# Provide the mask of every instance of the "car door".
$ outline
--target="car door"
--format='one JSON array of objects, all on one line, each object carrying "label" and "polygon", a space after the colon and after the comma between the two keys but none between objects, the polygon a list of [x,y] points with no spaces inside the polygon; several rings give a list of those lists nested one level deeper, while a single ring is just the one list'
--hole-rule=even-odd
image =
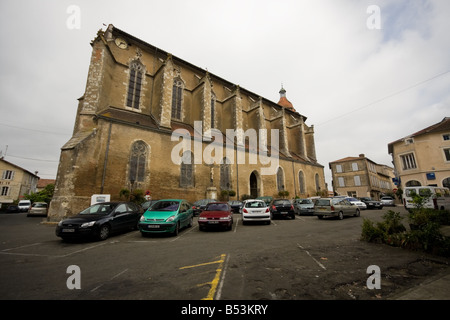
[{"label": "car door", "polygon": [[130,218],[129,209],[126,203],[122,203],[118,205],[114,211],[113,218],[111,221],[113,231],[114,230],[119,230],[123,229],[127,227],[129,222],[128,222]]},{"label": "car door", "polygon": [[341,202],[342,208],[343,213],[344,211],[344,215],[351,215],[355,214],[357,207],[357,206],[352,204],[349,200],[345,199],[344,198]]}]

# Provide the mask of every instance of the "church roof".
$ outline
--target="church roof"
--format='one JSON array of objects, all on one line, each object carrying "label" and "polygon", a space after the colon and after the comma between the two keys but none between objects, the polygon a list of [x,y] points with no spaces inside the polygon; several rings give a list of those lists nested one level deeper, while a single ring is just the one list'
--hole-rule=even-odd
[{"label": "church roof", "polygon": [[[120,34],[123,36],[133,40],[142,45],[150,49],[150,50],[166,56],[170,55],[173,59],[190,67],[199,71],[207,73],[205,72],[207,71],[163,50],[152,45],[122,30],[110,24],[107,30],[111,30],[109,31],[116,34]],[[282,106],[287,110],[296,114],[302,117],[302,118],[306,123],[307,118],[306,116],[298,113],[287,99],[280,100],[277,104],[266,98],[262,97],[261,96],[262,100],[269,104],[273,106]],[[236,85],[221,77],[208,71],[208,75],[226,84],[230,87],[235,87]],[[260,97],[260,95],[254,93],[240,86],[239,87],[241,92],[244,92],[249,95],[255,98]],[[283,101],[286,100],[286,102]]]}]

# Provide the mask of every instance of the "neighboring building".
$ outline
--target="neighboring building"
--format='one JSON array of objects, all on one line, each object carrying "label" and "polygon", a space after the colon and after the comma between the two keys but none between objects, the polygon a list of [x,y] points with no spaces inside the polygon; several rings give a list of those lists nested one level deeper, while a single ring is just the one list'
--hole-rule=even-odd
[{"label": "neighboring building", "polygon": [[[255,197],[267,195],[272,196],[283,190],[289,191],[290,197],[312,196],[326,191],[323,167],[316,159],[314,139],[314,127],[304,124],[307,118],[296,111],[286,97],[286,90],[280,89],[280,103],[273,102],[223,79],[109,25],[105,31],[100,30],[92,43],[92,53],[85,92],[79,101],[72,138],[62,147],[54,194],[49,211],[49,220],[55,220],[72,215],[89,205],[92,194],[109,194],[112,199],[117,199],[122,188],[149,190],[153,199],[170,198],[184,198],[191,202],[208,197],[218,198],[223,190],[234,190],[239,198],[245,194]],[[273,165],[269,158],[259,157],[259,153],[267,149],[272,156],[279,152],[279,161],[270,175],[263,171]],[[215,157],[214,166],[207,165],[205,159]],[[228,131],[236,133],[229,146]],[[272,135],[273,131],[279,133],[278,137]]]},{"label": "neighboring building", "polygon": [[392,193],[394,187],[392,183],[392,179],[394,176],[394,169],[388,166],[378,164],[364,156],[364,154],[360,154],[359,157],[348,157],[328,163],[332,173],[332,178],[333,190],[336,195],[346,195],[354,197],[370,197],[378,201],[383,194]]},{"label": "neighboring building", "polygon": [[445,117],[442,121],[401,139],[395,141],[388,144],[388,153],[391,154],[399,183],[402,188],[410,186],[428,186],[450,187],[450,117]]},{"label": "neighboring building", "polygon": [[36,191],[37,185],[40,178],[35,174],[31,173],[31,172],[5,160],[4,158],[0,158],[0,171],[1,175],[0,180],[0,206],[3,204],[9,204],[21,199],[25,195]]},{"label": "neighboring building", "polygon": [[55,184],[55,179],[40,179],[38,182],[37,186],[36,191],[37,192],[44,190],[47,185],[51,184]]}]

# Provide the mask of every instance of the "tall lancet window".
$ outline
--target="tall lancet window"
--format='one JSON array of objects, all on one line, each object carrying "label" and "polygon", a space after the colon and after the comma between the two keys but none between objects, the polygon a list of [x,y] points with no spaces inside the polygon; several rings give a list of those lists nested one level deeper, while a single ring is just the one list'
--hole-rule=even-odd
[{"label": "tall lancet window", "polygon": [[284,173],[282,168],[280,166],[277,171],[276,177],[277,181],[277,187],[278,191],[284,191]]},{"label": "tall lancet window", "polygon": [[181,120],[182,96],[183,98],[183,83],[181,79],[174,79],[173,89],[172,96],[172,110],[171,117],[178,120]]},{"label": "tall lancet window", "polygon": [[142,64],[137,61],[133,61],[130,65],[128,90],[127,101],[126,105],[132,108],[139,109],[141,94],[142,81],[143,81],[144,68]]},{"label": "tall lancet window", "polygon": [[211,128],[215,128],[215,103],[216,99],[214,95],[212,95],[211,100]]},{"label": "tall lancet window", "polygon": [[194,187],[194,158],[193,153],[189,151],[185,151],[182,156],[182,160],[180,168],[180,187],[188,188],[190,187]]},{"label": "tall lancet window", "polygon": [[131,150],[129,166],[129,181],[133,183],[134,182],[143,182],[145,178],[146,172],[146,167],[148,155],[148,148],[145,142],[141,141],[137,141],[132,144]]},{"label": "tall lancet window", "polygon": [[232,188],[231,181],[231,162],[225,156],[222,161],[220,165],[220,188],[223,190],[228,190]]}]

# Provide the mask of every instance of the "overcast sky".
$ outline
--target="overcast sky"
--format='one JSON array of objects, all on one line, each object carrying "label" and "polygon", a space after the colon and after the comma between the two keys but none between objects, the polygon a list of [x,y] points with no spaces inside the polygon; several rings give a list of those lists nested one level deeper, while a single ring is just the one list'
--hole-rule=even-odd
[{"label": "overcast sky", "polygon": [[326,181],[331,189],[331,173],[328,166],[329,162],[362,153],[375,162],[393,166],[387,147],[389,143],[440,121],[450,113],[450,0],[297,0],[293,1],[267,0],[206,0],[124,1],[0,0],[0,150],[7,160],[48,179],[56,177],[61,147],[71,138],[78,100],[84,93],[91,52],[90,41],[94,39],[98,30],[110,24],[178,57],[274,102],[278,102],[282,82],[295,109],[307,118],[307,125],[314,125],[317,159],[325,168]]}]

